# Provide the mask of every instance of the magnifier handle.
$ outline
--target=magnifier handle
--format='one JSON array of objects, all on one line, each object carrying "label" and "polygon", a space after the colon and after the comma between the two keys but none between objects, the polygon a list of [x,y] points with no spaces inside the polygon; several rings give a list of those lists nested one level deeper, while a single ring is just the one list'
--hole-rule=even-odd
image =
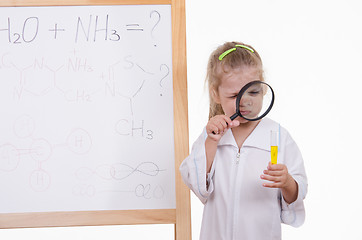
[{"label": "magnifier handle", "polygon": [[[238,118],[238,114],[236,113],[234,114],[229,118],[232,120],[234,120],[237,116]],[[213,131],[212,133],[215,135],[217,134]],[[228,127],[228,123],[226,121],[226,123]]]},{"label": "magnifier handle", "polygon": [[237,116],[238,118],[238,113],[233,114],[230,118],[232,120],[234,120]]}]

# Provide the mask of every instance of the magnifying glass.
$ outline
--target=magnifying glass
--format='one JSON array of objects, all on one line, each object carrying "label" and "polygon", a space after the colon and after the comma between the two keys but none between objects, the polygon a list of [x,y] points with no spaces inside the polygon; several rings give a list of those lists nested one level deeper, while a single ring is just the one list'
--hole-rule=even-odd
[{"label": "magnifying glass", "polygon": [[252,81],[244,86],[239,92],[236,99],[236,109],[235,113],[229,119],[233,120],[239,116],[249,121],[256,121],[261,119],[267,115],[273,107],[274,101],[274,92],[271,86],[266,83],[262,81]]},{"label": "magnifying glass", "polygon": [[237,96],[236,101],[236,112],[230,117],[232,121],[239,116],[249,121],[255,121],[260,119],[266,116],[271,110],[274,103],[274,92],[271,86],[266,83],[262,81],[252,81],[244,86],[240,91]]}]

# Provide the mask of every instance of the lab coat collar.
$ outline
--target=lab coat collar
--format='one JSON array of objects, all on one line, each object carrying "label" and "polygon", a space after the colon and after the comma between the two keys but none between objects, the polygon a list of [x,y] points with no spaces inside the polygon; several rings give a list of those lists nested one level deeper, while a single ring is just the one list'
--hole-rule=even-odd
[{"label": "lab coat collar", "polygon": [[[270,151],[270,130],[274,130],[278,131],[279,125],[275,122],[272,120],[268,118],[263,118],[256,127],[253,131],[248,137],[243,144],[243,147],[253,147],[261,149],[268,151]],[[237,147],[237,145],[234,137],[232,133],[231,129],[229,129],[220,140],[218,144],[219,146],[224,145],[232,145],[236,147]]]}]

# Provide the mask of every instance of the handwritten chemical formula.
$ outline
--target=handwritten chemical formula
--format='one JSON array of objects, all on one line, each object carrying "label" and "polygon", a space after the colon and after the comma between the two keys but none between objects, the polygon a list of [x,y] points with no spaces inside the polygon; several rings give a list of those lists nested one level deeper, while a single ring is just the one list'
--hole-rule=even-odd
[{"label": "handwritten chemical formula", "polygon": [[[110,14],[100,15],[94,15],[90,14],[83,17],[79,16],[75,16],[74,21],[72,26],[68,28],[62,21],[49,22],[48,18],[44,18],[37,16],[30,16],[22,18],[17,17],[15,18],[8,17],[4,19],[0,26],[0,31],[2,34],[1,41],[11,44],[29,44],[37,42],[38,38],[44,38],[48,41],[55,40],[62,41],[66,40],[71,41],[73,40],[76,43],[89,42],[108,41],[121,42],[123,38],[129,37],[129,32],[141,32],[144,34],[150,34],[151,38],[155,38],[155,32],[157,26],[161,20],[161,14],[156,10],[152,10],[149,15],[150,21],[141,23],[134,22],[123,24],[121,23],[117,23],[118,18],[111,19]],[[157,47],[156,42],[152,46]],[[150,25],[152,25],[150,30]]]},{"label": "handwritten chemical formula", "polygon": [[[0,213],[50,211],[141,209],[175,208],[173,124],[171,11],[170,5],[143,6],[99,6],[51,7],[0,8],[0,105],[2,112],[0,123],[0,191],[5,198],[0,199]],[[13,206],[12,199],[19,199],[17,206]],[[42,206],[32,203],[40,202],[47,203]]]}]

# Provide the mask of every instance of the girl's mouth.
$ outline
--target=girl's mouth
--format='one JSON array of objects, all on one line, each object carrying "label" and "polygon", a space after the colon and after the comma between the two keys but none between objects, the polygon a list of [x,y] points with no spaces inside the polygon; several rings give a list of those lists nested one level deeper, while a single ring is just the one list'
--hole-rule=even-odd
[{"label": "girl's mouth", "polygon": [[252,112],[250,111],[240,111],[240,114],[244,116],[246,116]]}]

